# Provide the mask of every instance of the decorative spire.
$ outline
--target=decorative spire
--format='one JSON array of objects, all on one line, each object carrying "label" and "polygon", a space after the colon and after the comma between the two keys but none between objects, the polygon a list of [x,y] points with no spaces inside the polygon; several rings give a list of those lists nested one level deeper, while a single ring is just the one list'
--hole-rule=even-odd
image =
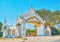
[{"label": "decorative spire", "polygon": [[5,18],[4,23],[6,23],[6,16]]},{"label": "decorative spire", "polygon": [[20,25],[18,15],[16,21],[16,26]]},{"label": "decorative spire", "polygon": [[23,11],[21,11],[21,19],[23,16]]},{"label": "decorative spire", "polygon": [[22,16],[22,18],[24,14],[22,10],[21,12]]},{"label": "decorative spire", "polygon": [[23,11],[20,12],[23,14]]},{"label": "decorative spire", "polygon": [[29,9],[29,10],[33,9],[33,6],[32,3]]},{"label": "decorative spire", "polygon": [[33,9],[33,5],[31,3],[31,9]]},{"label": "decorative spire", "polygon": [[33,6],[32,4],[29,10],[29,13],[35,13],[34,10]]},{"label": "decorative spire", "polygon": [[17,21],[19,19],[17,14]]},{"label": "decorative spire", "polygon": [[17,15],[16,22],[16,26],[18,24],[19,20],[18,16]]},{"label": "decorative spire", "polygon": [[5,30],[6,28],[6,17],[4,20],[4,25],[3,26]]}]

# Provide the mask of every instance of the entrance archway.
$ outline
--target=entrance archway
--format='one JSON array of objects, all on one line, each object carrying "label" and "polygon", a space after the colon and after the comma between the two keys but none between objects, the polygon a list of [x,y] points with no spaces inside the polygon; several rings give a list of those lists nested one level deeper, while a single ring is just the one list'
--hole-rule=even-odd
[{"label": "entrance archway", "polygon": [[[43,28],[42,27],[44,24],[44,20],[35,12],[33,8],[32,8],[30,9],[29,9],[28,13],[24,14],[22,13],[21,17],[23,21],[22,23],[23,25],[28,24],[26,23],[34,24],[35,28],[37,29],[37,34],[38,36],[40,32],[41,34],[41,31],[43,31],[44,26]],[[41,27],[42,29],[43,30],[40,30]],[[24,26],[22,27],[25,28]],[[24,31],[26,31],[25,29]]]},{"label": "entrance archway", "polygon": [[24,21],[25,19],[25,24],[29,23],[30,24],[34,24],[34,25],[37,30],[36,31],[38,32],[35,34],[39,35],[39,31],[38,28],[39,30],[40,26],[44,24],[44,22],[42,18],[36,13],[32,14],[27,14],[23,15]]}]

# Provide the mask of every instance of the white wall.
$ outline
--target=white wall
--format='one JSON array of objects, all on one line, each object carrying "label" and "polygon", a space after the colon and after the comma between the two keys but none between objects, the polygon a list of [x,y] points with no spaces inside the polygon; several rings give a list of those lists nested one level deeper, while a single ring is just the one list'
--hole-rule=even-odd
[{"label": "white wall", "polygon": [[44,33],[44,30],[43,32],[44,27],[43,23],[37,30],[37,34],[38,36],[42,35],[43,37]]}]

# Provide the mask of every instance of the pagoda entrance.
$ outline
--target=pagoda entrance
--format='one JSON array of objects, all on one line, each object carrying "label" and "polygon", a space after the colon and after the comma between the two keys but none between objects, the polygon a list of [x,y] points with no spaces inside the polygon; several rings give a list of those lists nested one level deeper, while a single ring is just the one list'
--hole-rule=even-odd
[{"label": "pagoda entrance", "polygon": [[[41,26],[41,23],[40,22],[32,21],[27,23],[27,24],[33,24],[34,26],[33,27],[34,27],[34,29],[33,28],[29,27],[30,28],[30,31],[27,30],[27,32],[29,32],[29,33],[26,33],[26,36],[37,36],[38,35],[38,30],[37,29]],[[31,32],[30,32],[31,31]]]},{"label": "pagoda entrance", "polygon": [[31,14],[34,16],[28,16],[30,17],[26,19],[25,22],[27,24],[33,24],[34,26],[34,30],[30,30],[32,31],[36,31],[33,33],[32,32],[28,34],[25,34],[31,36],[35,36],[39,35],[39,31],[38,30],[41,26],[43,24],[42,21],[43,23],[42,19],[36,17],[38,17],[38,16],[34,14]]}]

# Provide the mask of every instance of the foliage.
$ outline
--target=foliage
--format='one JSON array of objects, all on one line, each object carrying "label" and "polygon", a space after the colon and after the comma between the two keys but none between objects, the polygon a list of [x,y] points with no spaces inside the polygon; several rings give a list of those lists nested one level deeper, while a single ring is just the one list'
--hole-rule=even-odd
[{"label": "foliage", "polygon": [[51,27],[51,34],[54,35],[58,35],[59,34],[58,30],[54,27]]},{"label": "foliage", "polygon": [[0,37],[2,37],[3,33],[1,31],[0,33]]},{"label": "foliage", "polygon": [[34,33],[36,31],[34,30],[27,29],[26,32],[27,33]]},{"label": "foliage", "polygon": [[60,28],[57,28],[57,29],[60,35]]},{"label": "foliage", "polygon": [[2,29],[2,23],[0,21],[0,37],[2,37],[2,35],[3,35],[1,31]]},{"label": "foliage", "polygon": [[48,21],[50,25],[52,22],[53,26],[56,24],[58,24],[59,26],[60,22],[60,11],[58,10],[51,12],[53,11],[49,10],[43,8],[43,9],[38,10],[35,12],[39,14],[37,15],[40,15],[43,19],[44,20],[45,20],[47,24]]},{"label": "foliage", "polygon": [[30,29],[28,29],[27,28],[26,33],[30,33]]},{"label": "foliage", "polygon": [[27,40],[27,38],[23,38],[23,40]]},{"label": "foliage", "polygon": [[0,21],[0,32],[2,28],[2,23]]}]

